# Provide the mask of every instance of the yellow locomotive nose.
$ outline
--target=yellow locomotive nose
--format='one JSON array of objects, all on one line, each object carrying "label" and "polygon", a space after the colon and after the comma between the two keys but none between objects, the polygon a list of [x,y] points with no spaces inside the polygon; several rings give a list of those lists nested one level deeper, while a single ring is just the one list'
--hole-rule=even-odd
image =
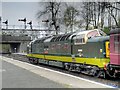
[{"label": "yellow locomotive nose", "polygon": [[107,40],[105,44],[106,48],[106,57],[109,58],[110,56],[110,42],[108,41]]}]

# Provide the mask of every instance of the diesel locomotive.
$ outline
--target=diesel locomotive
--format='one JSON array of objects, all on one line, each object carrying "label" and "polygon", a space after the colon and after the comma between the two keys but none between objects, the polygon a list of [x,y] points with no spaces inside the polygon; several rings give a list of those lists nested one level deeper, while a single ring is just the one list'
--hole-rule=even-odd
[{"label": "diesel locomotive", "polygon": [[30,62],[31,63],[38,64],[36,63],[41,63],[49,65],[51,65],[59,67],[66,69],[70,71],[75,71],[80,72],[98,77],[104,76],[102,77],[106,78],[109,75],[107,71],[107,66],[110,61],[109,54],[110,54],[109,45],[109,36],[105,36],[107,35],[102,31],[97,29],[93,30],[88,30],[66,34],[59,35],[46,37],[41,38],[33,41],[29,44],[27,49],[28,53],[27,56]]}]

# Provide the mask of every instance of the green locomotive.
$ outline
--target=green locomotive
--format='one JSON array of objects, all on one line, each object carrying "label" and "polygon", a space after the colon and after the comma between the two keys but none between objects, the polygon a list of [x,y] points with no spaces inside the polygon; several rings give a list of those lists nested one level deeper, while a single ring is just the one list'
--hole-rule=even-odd
[{"label": "green locomotive", "polygon": [[109,62],[109,36],[106,36],[105,33],[100,30],[94,29],[96,30],[90,30],[77,32],[66,34],[54,36],[46,37],[35,40],[31,42],[28,46],[28,52],[27,57],[28,57],[30,62],[33,63],[41,63],[56,66],[64,68],[71,71],[83,72],[94,76],[98,76],[98,77],[102,75],[102,76],[106,77],[107,75],[105,69],[106,71],[106,66]]}]

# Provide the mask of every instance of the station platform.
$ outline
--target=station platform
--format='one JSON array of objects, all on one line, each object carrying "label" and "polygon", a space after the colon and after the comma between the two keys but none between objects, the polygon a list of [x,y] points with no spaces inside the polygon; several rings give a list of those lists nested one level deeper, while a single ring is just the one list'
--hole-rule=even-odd
[{"label": "station platform", "polygon": [[46,68],[45,68],[38,66],[33,65],[25,62],[22,62],[11,58],[1,57],[0,55],[0,58],[2,58],[2,60],[17,66],[29,71],[36,74],[40,76],[48,79],[58,83],[61,84],[67,85],[69,88],[109,88],[109,90],[113,90],[111,89],[114,88],[114,87],[102,84],[103,83],[99,83],[92,81],[86,79],[71,75],[56,71]]},{"label": "station platform", "polygon": [[26,90],[27,87],[27,89],[30,88],[32,90],[34,90],[34,88],[68,88],[64,85],[60,84],[48,79],[41,76],[37,74],[31,72],[25,69],[12,64],[13,63],[5,62],[7,61],[2,61],[2,89],[0,90],[6,90],[6,88],[8,88],[7,90],[15,90],[13,89],[17,90],[21,90],[19,89],[24,90]]}]

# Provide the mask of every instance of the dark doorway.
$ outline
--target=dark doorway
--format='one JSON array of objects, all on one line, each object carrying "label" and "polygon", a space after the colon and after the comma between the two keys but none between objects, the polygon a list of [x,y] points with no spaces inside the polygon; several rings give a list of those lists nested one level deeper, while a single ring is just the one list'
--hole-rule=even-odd
[{"label": "dark doorway", "polygon": [[20,43],[13,43],[11,44],[10,45],[11,49],[11,53],[18,53],[20,50]]}]

